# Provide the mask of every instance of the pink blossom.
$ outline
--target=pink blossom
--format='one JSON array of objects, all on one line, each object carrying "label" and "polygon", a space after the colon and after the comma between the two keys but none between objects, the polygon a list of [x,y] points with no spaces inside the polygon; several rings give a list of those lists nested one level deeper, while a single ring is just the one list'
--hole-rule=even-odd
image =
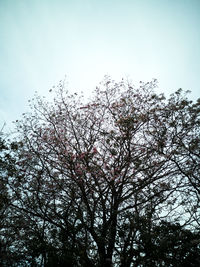
[{"label": "pink blossom", "polygon": [[75,170],[75,171],[77,175],[82,175],[82,170],[78,168],[80,167],[78,165],[76,169]]},{"label": "pink blossom", "polygon": [[94,154],[98,153],[97,148],[95,146],[93,149],[93,153],[96,153]]},{"label": "pink blossom", "polygon": [[80,159],[83,159],[84,158],[86,153],[82,153],[81,152]]},{"label": "pink blossom", "polygon": [[43,136],[43,140],[46,140],[47,139],[47,135],[44,134]]},{"label": "pink blossom", "polygon": [[74,154],[71,156],[72,160],[75,159],[76,155]]}]

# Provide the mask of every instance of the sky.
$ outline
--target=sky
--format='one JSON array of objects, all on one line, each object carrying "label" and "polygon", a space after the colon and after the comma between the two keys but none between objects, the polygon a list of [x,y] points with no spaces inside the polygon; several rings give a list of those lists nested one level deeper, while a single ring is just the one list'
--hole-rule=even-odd
[{"label": "sky", "polygon": [[5,131],[12,128],[12,121],[20,118],[22,113],[28,111],[28,99],[33,98],[35,90],[40,95],[48,96],[50,88],[55,85],[66,76],[71,91],[83,91],[88,97],[97,84],[103,79],[104,75],[109,75],[114,79],[119,80],[127,77],[136,83],[141,80],[147,82],[155,78],[159,81],[159,92],[163,92],[168,95],[178,89],[191,90],[191,98],[195,101],[200,95],[199,83],[200,69],[200,0],[0,0],[0,129],[6,121]]}]

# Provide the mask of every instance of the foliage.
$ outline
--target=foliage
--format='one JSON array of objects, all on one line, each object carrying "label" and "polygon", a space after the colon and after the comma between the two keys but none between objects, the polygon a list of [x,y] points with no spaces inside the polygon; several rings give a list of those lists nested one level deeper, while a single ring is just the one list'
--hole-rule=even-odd
[{"label": "foliage", "polygon": [[13,259],[16,263],[16,258],[13,252],[12,254],[10,249],[13,243],[12,242],[12,235],[9,231],[11,226],[11,222],[9,221],[8,223],[8,218],[11,211],[10,208],[10,196],[7,184],[7,179],[8,175],[9,177],[13,176],[16,170],[15,167],[15,161],[12,157],[11,155],[11,151],[13,150],[14,143],[11,143],[11,144],[10,148],[9,146],[3,137],[3,133],[0,132],[0,265],[7,266],[9,266],[12,262],[13,264]]},{"label": "foliage", "polygon": [[199,120],[200,100],[193,104],[180,89],[167,99],[162,95],[158,95],[154,91],[157,84],[155,80],[149,83],[141,83],[139,89],[124,80],[117,83],[108,77],[95,90],[92,100],[86,101],[75,94],[69,95],[61,81],[52,104],[37,96],[31,105],[32,113],[26,113],[21,121],[17,121],[19,139],[11,146],[16,162],[16,175],[7,175],[7,185],[9,189],[12,212],[11,221],[15,221],[14,233],[20,242],[14,244],[14,252],[26,259],[20,263],[29,266],[159,266],[192,266],[197,263],[200,256],[199,245],[199,143]]}]

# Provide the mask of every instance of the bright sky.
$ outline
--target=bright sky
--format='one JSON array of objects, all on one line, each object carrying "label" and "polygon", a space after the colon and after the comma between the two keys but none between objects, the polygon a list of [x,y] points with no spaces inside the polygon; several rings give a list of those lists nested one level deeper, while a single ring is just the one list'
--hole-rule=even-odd
[{"label": "bright sky", "polygon": [[191,90],[193,99],[200,97],[199,83],[200,73],[200,0],[0,0],[0,129],[4,122],[11,126],[11,121],[18,119],[22,113],[28,110],[27,100],[32,98],[36,90],[41,95],[48,95],[48,90],[66,75],[71,89],[76,90],[81,90],[88,95],[103,78],[104,74],[108,74],[118,80],[128,76],[137,83],[139,80],[148,81],[154,78],[158,79],[161,91],[167,94],[181,87],[186,90]]}]

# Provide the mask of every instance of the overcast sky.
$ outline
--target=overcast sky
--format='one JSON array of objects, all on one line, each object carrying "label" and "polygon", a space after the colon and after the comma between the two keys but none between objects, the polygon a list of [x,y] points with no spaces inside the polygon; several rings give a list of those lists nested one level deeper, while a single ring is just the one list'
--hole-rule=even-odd
[{"label": "overcast sky", "polygon": [[181,87],[186,90],[191,90],[193,99],[200,97],[199,81],[200,71],[200,0],[0,0],[0,128],[4,121],[10,126],[12,120],[20,119],[20,114],[28,110],[27,100],[34,96],[34,91],[38,91],[40,95],[48,95],[48,91],[52,85],[56,85],[66,74],[71,90],[81,90],[88,95],[91,91],[102,79],[105,74],[109,74],[115,79],[119,80],[123,77],[129,76],[133,81],[138,82],[139,80],[148,81],[154,78],[158,79],[160,88],[159,90],[167,94]]}]

